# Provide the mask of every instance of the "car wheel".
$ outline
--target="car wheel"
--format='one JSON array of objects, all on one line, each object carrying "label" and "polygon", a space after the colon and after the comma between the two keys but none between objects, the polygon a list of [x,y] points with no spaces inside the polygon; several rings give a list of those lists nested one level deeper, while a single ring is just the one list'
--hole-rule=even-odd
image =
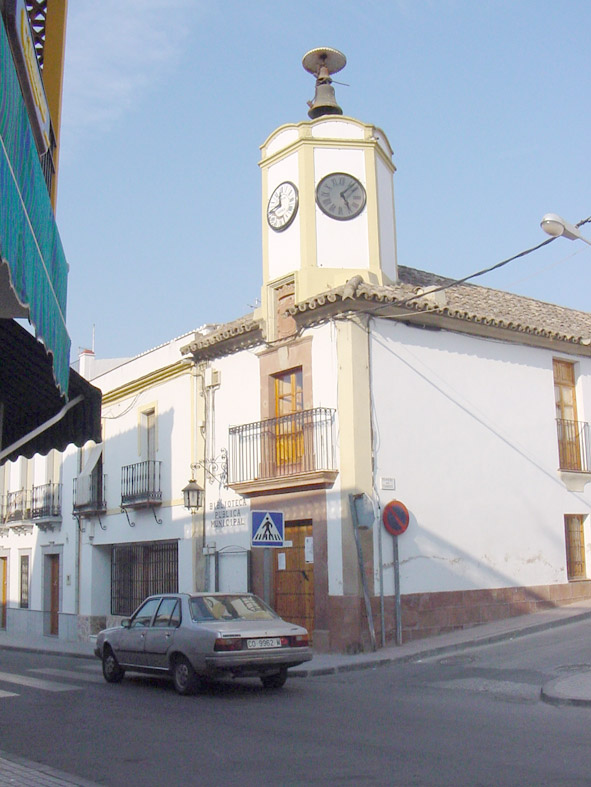
[{"label": "car wheel", "polygon": [[111,648],[105,647],[103,652],[102,663],[103,675],[106,681],[110,683],[119,683],[124,678],[125,670],[121,668]]},{"label": "car wheel", "polygon": [[198,682],[197,676],[192,666],[185,657],[179,656],[174,663],[172,669],[172,673],[175,689],[180,695],[189,695],[195,693]]},{"label": "car wheel", "polygon": [[278,689],[283,687],[287,679],[287,668],[282,668],[279,672],[274,674],[261,676],[261,681],[264,688],[269,689]]}]

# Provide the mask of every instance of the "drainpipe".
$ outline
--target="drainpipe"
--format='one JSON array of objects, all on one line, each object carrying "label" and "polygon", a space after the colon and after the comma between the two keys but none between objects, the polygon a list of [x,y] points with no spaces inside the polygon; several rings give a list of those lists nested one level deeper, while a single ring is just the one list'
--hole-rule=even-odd
[{"label": "drainpipe", "polygon": [[368,340],[368,380],[370,388],[370,420],[372,451],[372,469],[371,467],[373,500],[377,502],[377,515],[375,519],[375,524],[378,529],[378,546],[380,605],[381,645],[384,648],[386,644],[385,623],[384,594],[383,559],[383,536],[380,513],[381,508],[380,503],[380,498],[376,483],[375,460],[375,440],[376,432],[374,428],[374,418],[372,373],[373,369],[372,354],[372,327],[375,321],[373,317],[370,316],[367,322]]},{"label": "drainpipe", "polygon": [[[206,430],[207,418],[207,405],[205,401],[205,417],[203,421],[200,417],[200,408],[199,404],[200,398],[205,397],[205,391],[204,378],[205,364],[193,362],[191,369],[191,374],[193,381],[194,423],[192,431],[191,460],[192,470],[196,472],[201,455],[205,458],[206,452],[206,435],[204,431],[204,424]],[[205,481],[203,477],[195,478],[204,489],[203,510],[191,513],[191,530],[193,542],[193,580],[194,590],[207,588],[207,575],[199,576],[204,558],[203,550],[205,545],[205,518],[206,504]],[[200,451],[200,441],[204,443],[203,452]]]}]

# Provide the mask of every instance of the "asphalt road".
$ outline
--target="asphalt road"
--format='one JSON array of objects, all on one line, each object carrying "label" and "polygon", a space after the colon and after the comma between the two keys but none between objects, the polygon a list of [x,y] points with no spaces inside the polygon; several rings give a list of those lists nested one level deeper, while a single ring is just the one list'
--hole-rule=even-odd
[{"label": "asphalt road", "polygon": [[0,650],[0,746],[2,750],[104,785],[292,785],[300,784],[489,785],[567,785],[591,783],[590,708],[556,707],[540,702],[540,688],[545,682],[591,663],[591,622],[584,621],[510,641],[407,664],[390,665],[371,670],[292,680],[280,691],[266,691],[257,680],[218,685],[194,697],[178,697],[167,680],[127,676],[121,685],[104,684],[98,662]]}]

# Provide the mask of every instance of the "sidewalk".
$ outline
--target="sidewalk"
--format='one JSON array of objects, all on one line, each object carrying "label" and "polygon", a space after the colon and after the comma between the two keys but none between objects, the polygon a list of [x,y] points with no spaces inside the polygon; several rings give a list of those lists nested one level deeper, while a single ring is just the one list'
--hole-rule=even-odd
[{"label": "sidewalk", "polygon": [[[348,654],[315,654],[311,661],[290,670],[290,677],[309,677],[365,669],[371,669],[388,664],[411,661],[427,657],[448,653],[469,647],[476,647],[519,637],[585,619],[591,619],[591,600],[584,600],[574,604],[555,608],[532,614],[502,620],[407,643],[400,646],[390,644],[374,653]],[[28,638],[13,636],[0,630],[0,648],[94,659],[94,642],[67,642],[51,637]],[[591,672],[582,671],[552,681],[542,688],[541,696],[544,701],[554,704],[591,705]]]}]

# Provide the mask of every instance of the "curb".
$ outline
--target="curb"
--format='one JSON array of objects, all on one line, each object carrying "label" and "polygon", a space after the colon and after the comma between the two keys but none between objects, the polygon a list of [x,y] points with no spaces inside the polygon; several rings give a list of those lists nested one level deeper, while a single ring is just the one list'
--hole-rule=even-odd
[{"label": "curb", "polygon": [[389,656],[383,656],[373,659],[367,658],[356,663],[348,663],[332,665],[315,668],[297,667],[290,671],[290,677],[310,677],[371,669],[394,663],[407,663],[468,648],[482,647],[487,645],[518,638],[583,620],[591,618],[591,609],[568,617],[536,623],[498,633],[486,635],[469,640],[437,646],[433,645],[415,653],[399,654],[394,653]]},{"label": "curb", "polygon": [[28,646],[23,644],[15,645],[17,644],[0,643],[0,650],[10,650],[18,652],[25,652],[43,655],[51,655],[63,657],[63,656],[72,658],[81,659],[96,660],[96,655],[89,653],[71,652],[67,650],[60,650],[48,648],[44,648],[39,646]]},{"label": "curb", "polygon": [[542,687],[540,694],[540,699],[545,703],[556,706],[566,706],[591,707],[591,669],[586,669],[568,676],[556,678],[552,680]]},{"label": "curb", "polygon": [[[567,616],[541,622],[535,622],[500,632],[478,636],[478,626],[464,632],[470,631],[474,638],[445,644],[431,644],[410,653],[392,651],[389,655],[383,653],[360,655],[359,660],[333,664],[328,664],[316,667],[296,667],[290,670],[290,678],[317,677],[377,668],[396,663],[408,663],[469,648],[476,648],[526,636],[591,618],[591,609]],[[0,641],[0,650],[4,649],[46,655],[63,656],[80,659],[95,660],[95,654],[48,648],[36,645],[12,644]],[[543,696],[544,701],[554,704],[590,704],[586,700],[568,703]],[[318,654],[320,658],[332,658],[327,654]],[[334,653],[334,659],[344,658]],[[406,647],[402,644],[401,650]]]}]

